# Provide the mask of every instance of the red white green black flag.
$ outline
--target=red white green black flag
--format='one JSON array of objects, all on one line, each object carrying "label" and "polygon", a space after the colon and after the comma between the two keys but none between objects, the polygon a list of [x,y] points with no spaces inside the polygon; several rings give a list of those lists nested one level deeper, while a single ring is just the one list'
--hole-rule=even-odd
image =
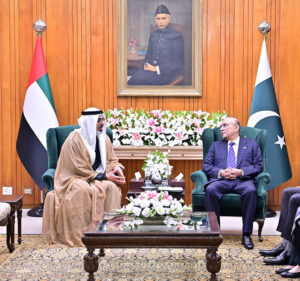
[{"label": "red white green black flag", "polygon": [[46,64],[42,44],[41,37],[38,36],[35,47],[28,85],[27,88],[20,125],[16,146],[19,157],[22,163],[34,181],[42,191],[45,186],[42,181],[42,175],[47,169],[47,156],[46,133],[49,128],[58,126],[58,123],[55,110]]}]

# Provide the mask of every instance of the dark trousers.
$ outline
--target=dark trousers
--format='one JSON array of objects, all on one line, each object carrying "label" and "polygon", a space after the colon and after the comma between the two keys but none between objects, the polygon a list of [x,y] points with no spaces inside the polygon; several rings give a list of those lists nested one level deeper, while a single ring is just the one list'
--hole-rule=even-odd
[{"label": "dark trousers", "polygon": [[291,233],[297,209],[300,205],[300,187],[297,187],[293,188],[285,188],[282,194],[281,207],[281,211],[279,221],[277,228],[277,231],[281,232],[281,237],[290,241],[292,240],[292,236]]},{"label": "dark trousers", "polygon": [[252,180],[245,181],[241,181],[238,179],[234,180],[223,180],[215,181],[211,183],[206,187],[205,200],[205,207],[206,211],[211,211],[215,212],[219,221],[220,213],[220,200],[224,194],[231,193],[235,193],[241,195],[242,206],[243,228],[243,234],[251,234],[253,229],[253,222],[255,215],[257,200],[257,195],[255,186]]},{"label": "dark trousers", "polygon": [[297,223],[293,233],[293,247],[289,262],[289,265],[300,265],[300,225]]}]

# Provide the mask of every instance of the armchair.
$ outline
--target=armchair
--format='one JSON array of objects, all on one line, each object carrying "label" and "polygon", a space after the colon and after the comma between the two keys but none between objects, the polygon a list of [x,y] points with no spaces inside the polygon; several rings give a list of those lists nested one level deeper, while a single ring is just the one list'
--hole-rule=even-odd
[{"label": "armchair", "polygon": [[[261,234],[264,223],[267,203],[267,193],[266,189],[267,185],[270,181],[270,175],[265,170],[259,174],[256,179],[257,199],[257,204],[255,216],[255,221],[257,222],[259,227],[258,232],[259,242],[263,241]],[[191,179],[196,185],[192,193],[192,207],[194,212],[199,211],[205,211],[205,192],[204,185],[208,180],[206,174],[201,170],[191,173]],[[242,204],[240,196],[237,194],[230,193],[223,195],[220,204],[221,204],[221,216],[242,216]],[[267,134],[266,130],[248,127],[240,127],[240,137],[243,138],[255,139],[259,144],[264,162],[266,164],[266,152]],[[205,159],[210,147],[214,141],[222,140],[222,136],[219,127],[214,129],[205,129],[202,136],[203,144],[203,159]]]},{"label": "armchair", "polygon": [[[48,162],[48,170],[43,174],[42,179],[46,185],[47,189],[46,193],[54,189],[54,177],[58,159],[61,149],[62,145],[70,133],[74,130],[80,127],[77,125],[68,125],[66,126],[52,128],[48,129],[46,135],[47,146]],[[113,139],[112,132],[110,128],[106,128],[106,133],[109,137],[113,143]]]}]

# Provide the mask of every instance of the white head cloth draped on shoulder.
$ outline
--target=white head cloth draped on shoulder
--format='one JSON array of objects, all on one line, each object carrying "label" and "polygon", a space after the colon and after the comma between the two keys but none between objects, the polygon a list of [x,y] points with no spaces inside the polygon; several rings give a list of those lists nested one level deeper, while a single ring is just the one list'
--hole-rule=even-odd
[{"label": "white head cloth draped on shoulder", "polygon": [[77,131],[79,132],[91,156],[92,164],[94,163],[95,159],[96,136],[98,137],[99,143],[99,147],[101,158],[101,163],[99,167],[95,170],[99,172],[104,172],[106,168],[106,146],[105,142],[106,134],[106,128],[104,124],[102,132],[97,131],[96,127],[99,114],[104,114],[103,111],[93,107],[90,107],[83,111],[82,112],[82,116],[78,119],[78,123],[80,127]]}]

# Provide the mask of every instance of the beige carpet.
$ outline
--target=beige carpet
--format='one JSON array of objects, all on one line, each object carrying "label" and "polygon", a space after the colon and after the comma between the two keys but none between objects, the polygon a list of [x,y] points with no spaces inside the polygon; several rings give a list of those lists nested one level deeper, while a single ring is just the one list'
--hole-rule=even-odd
[{"label": "beige carpet", "polygon": [[[123,281],[136,280],[170,280],[174,281],[185,280],[207,280],[210,276],[206,270],[205,261],[205,256],[206,250],[174,249],[106,249],[106,257],[100,259],[99,268],[95,275],[96,280],[108,281],[113,280]],[[22,280],[41,280],[45,281],[64,280],[87,280],[87,274],[84,270],[83,265],[83,257],[86,253],[86,248],[67,248],[47,247],[47,245],[43,244],[40,235],[24,235],[22,245],[16,245],[16,249],[11,255],[7,250],[4,235],[0,235],[0,281],[11,280],[17,281]],[[240,236],[226,236],[218,251],[222,258],[222,266],[221,270],[217,275],[220,280],[232,281],[233,280],[247,280],[245,281],[263,280],[267,281],[274,280],[283,280],[281,277],[275,274],[275,270],[281,266],[267,266],[262,263],[263,259],[258,253],[259,249],[266,248],[271,248],[279,243],[281,238],[277,236],[264,236],[264,242],[259,243],[256,236],[254,237],[255,249],[251,251],[246,250],[241,244]]]}]

